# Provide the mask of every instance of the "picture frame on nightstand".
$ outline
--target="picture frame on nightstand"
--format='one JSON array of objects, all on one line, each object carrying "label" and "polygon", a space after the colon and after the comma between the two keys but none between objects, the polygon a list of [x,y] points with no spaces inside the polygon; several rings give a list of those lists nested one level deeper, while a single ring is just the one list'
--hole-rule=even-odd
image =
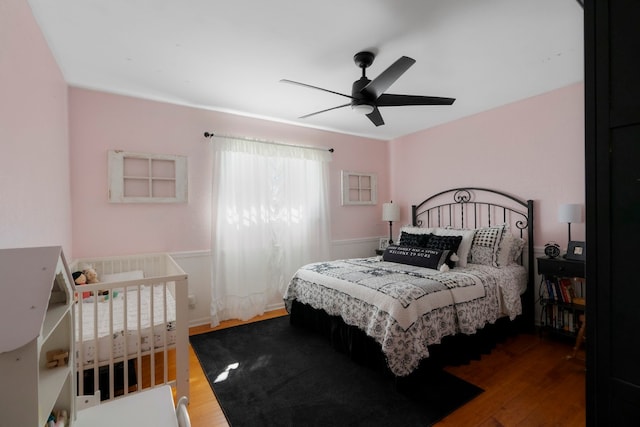
[{"label": "picture frame on nightstand", "polygon": [[380,238],[379,243],[379,248],[377,248],[381,251],[384,251],[389,245],[389,238]]},{"label": "picture frame on nightstand", "polygon": [[586,253],[585,242],[579,241],[570,241],[568,244],[567,252],[565,256],[565,259],[580,261],[584,261]]}]

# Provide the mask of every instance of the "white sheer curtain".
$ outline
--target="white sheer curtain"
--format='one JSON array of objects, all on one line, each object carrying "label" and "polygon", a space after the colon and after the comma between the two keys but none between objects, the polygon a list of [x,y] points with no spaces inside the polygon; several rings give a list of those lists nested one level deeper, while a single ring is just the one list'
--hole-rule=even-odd
[{"label": "white sheer curtain", "polygon": [[216,137],[213,141],[214,159],[212,212],[215,219],[212,225],[212,285],[211,322],[213,326],[226,319],[236,318],[244,320],[263,313],[270,304],[281,302],[286,285],[297,268],[307,263],[326,260],[329,252],[328,165],[332,155],[327,151],[252,141]]}]

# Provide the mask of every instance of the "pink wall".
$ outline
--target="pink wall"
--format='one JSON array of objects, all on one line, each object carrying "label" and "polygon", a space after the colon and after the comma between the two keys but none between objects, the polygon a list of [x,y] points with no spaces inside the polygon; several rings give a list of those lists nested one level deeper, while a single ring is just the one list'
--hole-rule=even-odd
[{"label": "pink wall", "polygon": [[[556,222],[559,203],[584,203],[584,151],[583,84],[577,84],[395,140],[390,143],[209,111],[72,88],[68,89],[25,0],[4,0],[0,5],[0,139],[3,150],[0,162],[0,247],[62,245],[69,258],[142,252],[208,250],[210,237],[211,152],[203,131],[336,148],[331,166],[331,194],[332,238],[336,240],[385,236],[389,228],[380,219],[381,203],[392,198],[403,205],[403,222],[408,221],[408,206],[432,192],[459,185],[487,186],[536,200],[536,246],[552,239],[566,245],[566,225]],[[189,203],[176,205],[108,204],[107,199],[107,149],[187,155],[189,160]],[[377,173],[379,182],[378,206],[340,206],[340,170]],[[584,223],[572,226],[573,239],[584,239]]]},{"label": "pink wall", "polygon": [[61,245],[69,259],[71,254],[71,207],[69,183],[69,167],[67,86],[57,65],[25,0],[3,0],[0,4],[0,143],[3,149],[0,158],[0,248],[55,245]]},{"label": "pink wall", "polygon": [[[408,222],[409,206],[431,193],[455,186],[485,186],[536,200],[536,247],[551,239],[566,246],[566,224],[557,223],[557,207],[563,203],[584,203],[583,84],[577,84],[395,140],[389,143],[221,113],[75,88],[70,89],[71,139],[74,257],[83,257],[146,252],[208,250],[210,240],[211,142],[202,136],[205,131],[293,143],[332,147],[336,149],[331,167],[331,198],[332,236],[334,240],[367,238],[386,235],[388,228],[380,219],[381,203],[392,198],[402,205],[403,223]],[[110,204],[107,200],[107,153],[108,149],[186,155],[189,162],[189,204]],[[342,169],[379,174],[379,204],[375,206],[340,206],[340,173]],[[584,224],[575,224],[572,228],[574,240],[584,239]]]},{"label": "pink wall", "polygon": [[[262,120],[82,89],[71,88],[69,102],[72,171],[71,176],[74,258],[123,254],[169,251],[208,250],[210,245],[211,221],[210,203],[211,191],[211,142],[203,136],[204,131],[290,143],[331,147],[335,149],[331,166],[331,201],[332,235],[334,240],[385,235],[386,225],[380,220],[381,206],[341,206],[340,173],[342,169],[378,174],[380,203],[389,199],[388,142],[344,135]],[[184,155],[188,157],[189,189],[189,202],[185,204],[114,204],[107,201],[107,151],[111,149],[150,153]]]},{"label": "pink wall", "polygon": [[[565,203],[585,203],[584,123],[584,85],[580,83],[397,139],[391,142],[391,185],[393,198],[402,204],[402,223],[409,222],[410,205],[422,201],[427,195],[458,186],[471,186],[491,188],[535,200],[535,246],[540,247],[552,239],[565,248],[567,241],[567,225],[557,222],[558,205]],[[585,240],[585,223],[572,225],[572,240]]]}]

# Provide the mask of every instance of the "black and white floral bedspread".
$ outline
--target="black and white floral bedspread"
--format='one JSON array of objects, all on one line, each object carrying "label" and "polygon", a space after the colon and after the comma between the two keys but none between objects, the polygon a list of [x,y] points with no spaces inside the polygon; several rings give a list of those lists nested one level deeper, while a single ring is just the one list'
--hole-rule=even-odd
[{"label": "black and white floral bedspread", "polygon": [[284,297],[286,308],[290,310],[292,301],[296,300],[341,318],[348,324],[360,328],[380,344],[390,369],[396,376],[406,376],[418,367],[419,361],[429,356],[427,346],[441,342],[442,337],[459,333],[472,334],[489,323],[494,323],[500,316],[507,315],[512,318],[521,313],[520,294],[526,286],[526,271],[520,266],[497,268],[471,264],[464,268],[458,268],[445,272],[402,264],[381,261],[376,257],[309,264],[299,269],[290,282]]}]

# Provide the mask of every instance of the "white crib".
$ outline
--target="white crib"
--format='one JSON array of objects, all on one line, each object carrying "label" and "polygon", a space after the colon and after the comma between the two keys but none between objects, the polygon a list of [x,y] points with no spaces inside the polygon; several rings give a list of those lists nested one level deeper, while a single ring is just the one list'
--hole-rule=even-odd
[{"label": "white crib", "polygon": [[[103,400],[112,400],[118,395],[124,395],[162,384],[175,385],[177,396],[189,396],[188,309],[188,276],[167,253],[96,258],[76,259],[70,266],[71,272],[80,271],[90,266],[97,272],[99,282],[95,284],[76,286],[77,300],[75,307],[75,346],[78,395],[91,395],[99,390]],[[175,354],[175,371],[170,373],[170,367],[174,366],[170,359]]]}]

